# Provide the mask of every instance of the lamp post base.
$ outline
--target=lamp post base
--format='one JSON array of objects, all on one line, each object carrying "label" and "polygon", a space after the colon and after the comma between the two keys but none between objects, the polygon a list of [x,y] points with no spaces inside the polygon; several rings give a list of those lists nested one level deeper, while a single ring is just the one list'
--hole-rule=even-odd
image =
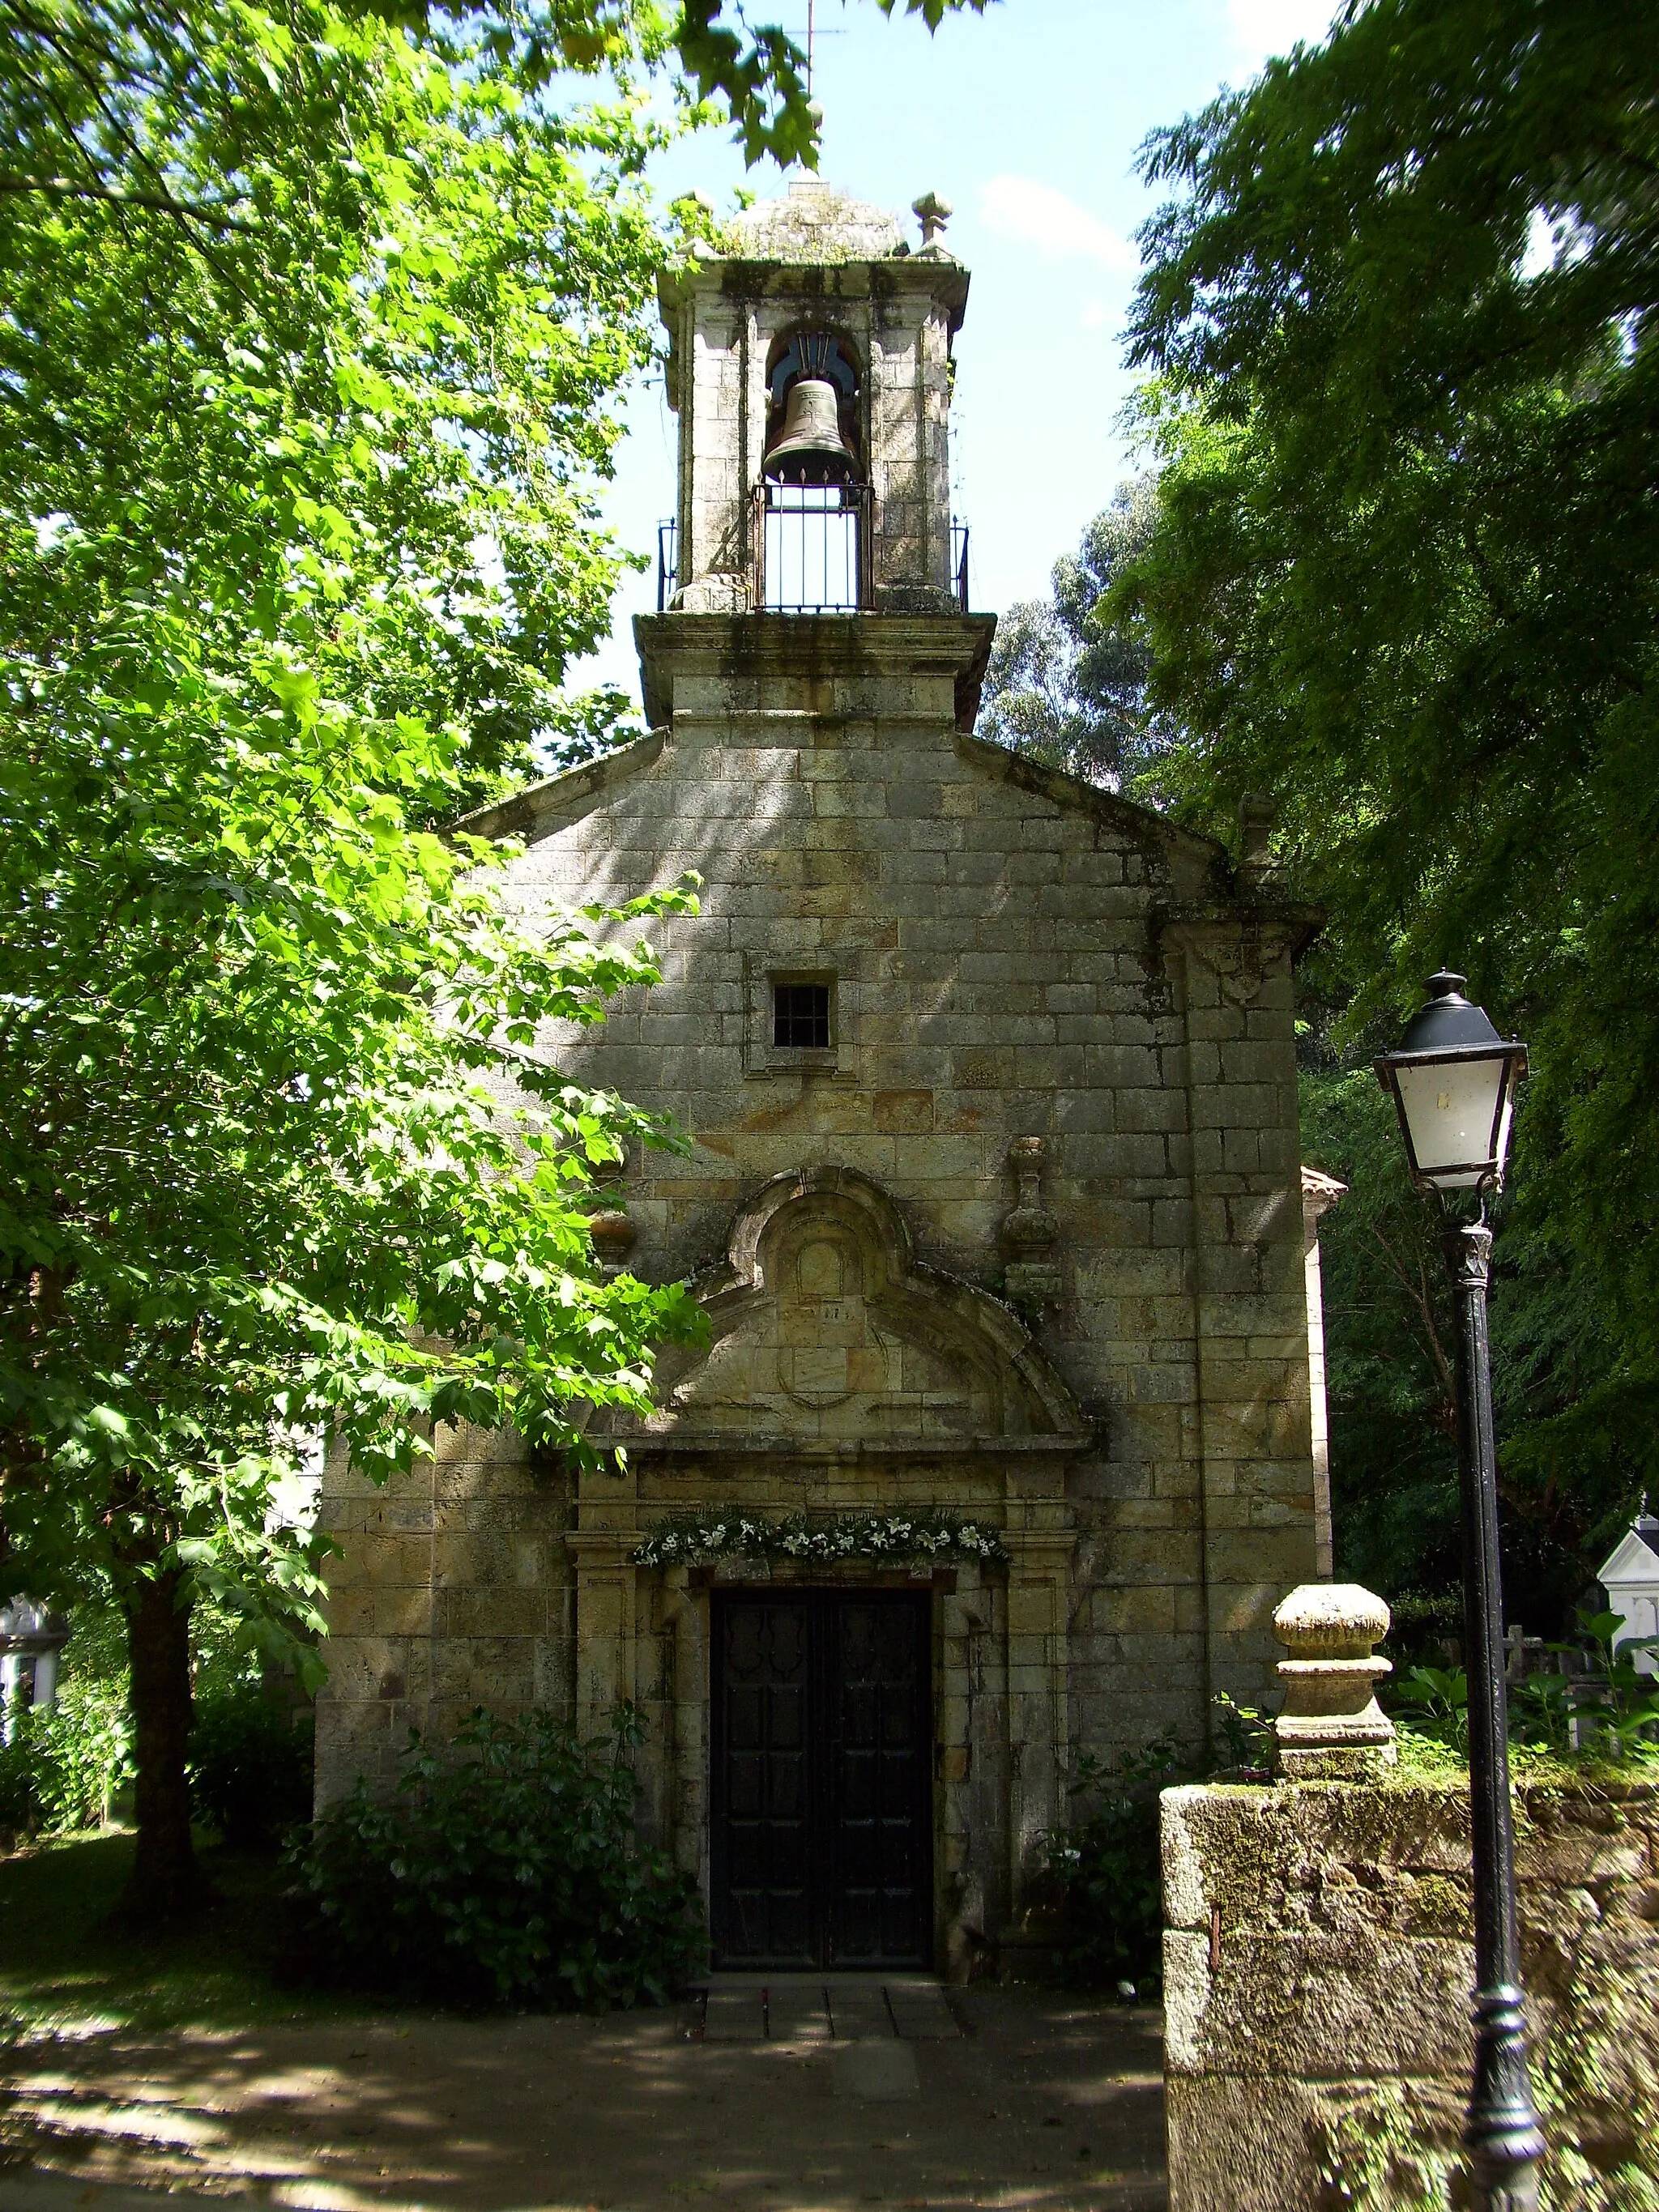
[{"label": "lamp post base", "polygon": [[1474,2212],[1536,2212],[1539,2195],[1539,2166],[1547,2148],[1532,2099],[1526,2064],[1522,1990],[1511,1983],[1477,1990],[1473,2007],[1476,2050],[1474,2092],[1463,2139],[1469,2154]]},{"label": "lamp post base", "polygon": [[1504,2167],[1499,2174],[1492,2173],[1483,2155],[1473,2154],[1470,2163],[1472,2212],[1539,2212],[1539,2184],[1536,2166],[1529,2163],[1523,2170]]}]

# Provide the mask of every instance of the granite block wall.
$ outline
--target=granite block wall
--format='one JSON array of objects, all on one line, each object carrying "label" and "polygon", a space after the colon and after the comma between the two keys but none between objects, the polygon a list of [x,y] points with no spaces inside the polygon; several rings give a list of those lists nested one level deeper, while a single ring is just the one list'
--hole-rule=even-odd
[{"label": "granite block wall", "polygon": [[[1314,1572],[1314,1504],[1291,963],[1301,923],[1263,898],[1239,896],[1220,849],[1104,794],[1048,774],[957,730],[955,687],[983,641],[972,620],[750,621],[776,642],[773,667],[719,617],[670,616],[644,625],[647,672],[672,700],[670,727],[619,756],[511,803],[492,826],[528,837],[508,892],[526,919],[597,897],[622,901],[692,868],[703,878],[702,915],[658,927],[664,983],[619,1000],[599,1031],[548,1035],[539,1048],[573,1074],[675,1117],[693,1139],[687,1158],[648,1154],[631,1163],[623,1196],[638,1232],[629,1264],[653,1278],[694,1275],[720,1260],[736,1209],[768,1177],[829,1163],[860,1172],[891,1196],[924,1261],[993,1297],[1004,1291],[1015,1139],[1045,1138],[1044,1200],[1058,1221],[1058,1294],[1031,1318],[1035,1341],[1095,1426],[1097,1444],[1073,1464],[1070,1680],[1073,1739],[1109,1751],[1169,1725],[1198,1734],[1213,1688],[1260,1692],[1275,1655],[1267,1624],[1278,1597]],[[815,1058],[772,1048],[769,978],[781,972],[830,978],[836,998],[835,1048]],[[528,1472],[467,1446],[455,1479],[524,1514]],[[480,1574],[514,1589],[506,1553],[477,1553]],[[542,1529],[550,1609],[556,1610],[551,1529]]]},{"label": "granite block wall", "polygon": [[[1196,1787],[1166,1791],[1163,1802],[1167,2117],[1171,2212],[1425,2212],[1468,2202],[1458,2146],[1468,2086],[1473,1950],[1467,1784],[1282,1784],[1271,1789]],[[1517,1875],[1533,2082],[1551,2148],[1544,2178],[1545,2212],[1619,2212],[1659,2198],[1659,1786],[1522,1787],[1516,1792]]]}]

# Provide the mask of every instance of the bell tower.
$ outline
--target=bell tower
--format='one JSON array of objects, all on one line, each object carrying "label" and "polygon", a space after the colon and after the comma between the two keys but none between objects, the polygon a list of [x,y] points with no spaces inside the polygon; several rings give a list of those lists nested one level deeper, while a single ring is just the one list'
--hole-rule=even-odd
[{"label": "bell tower", "polygon": [[678,614],[921,615],[966,611],[966,531],[951,517],[948,443],[953,337],[962,321],[969,280],[942,241],[950,208],[931,194],[915,203],[923,239],[914,249],[894,216],[813,179],[797,180],[783,198],[750,208],[728,228],[724,252],[709,249],[661,284],[660,306],[670,336],[668,393],[680,425],[677,520],[661,550],[659,610]]}]

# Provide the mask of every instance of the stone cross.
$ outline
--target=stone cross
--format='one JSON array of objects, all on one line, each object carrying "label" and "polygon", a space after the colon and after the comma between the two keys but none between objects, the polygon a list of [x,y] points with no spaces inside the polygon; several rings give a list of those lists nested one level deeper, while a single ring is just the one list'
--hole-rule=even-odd
[{"label": "stone cross", "polygon": [[913,203],[913,211],[921,221],[922,230],[922,252],[936,249],[941,252],[945,250],[939,242],[945,227],[954,211],[951,204],[930,191]]}]

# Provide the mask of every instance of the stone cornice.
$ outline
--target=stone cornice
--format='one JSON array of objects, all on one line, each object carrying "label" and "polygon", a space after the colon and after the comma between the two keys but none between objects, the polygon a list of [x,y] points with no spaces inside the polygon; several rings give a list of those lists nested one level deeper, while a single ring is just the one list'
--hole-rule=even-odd
[{"label": "stone cornice", "polygon": [[949,677],[953,679],[958,725],[973,718],[995,627],[994,615],[954,613],[905,614],[874,612],[823,617],[774,613],[726,614],[674,611],[635,617],[647,716],[655,725],[671,721],[674,675],[726,677],[751,684],[790,680],[811,682],[862,678]]},{"label": "stone cornice", "polygon": [[1005,1436],[836,1440],[786,1436],[764,1437],[734,1431],[728,1442],[706,1430],[689,1434],[618,1430],[612,1432],[592,1431],[590,1440],[597,1445],[621,1445],[631,1459],[670,1456],[708,1460],[728,1458],[810,1461],[816,1463],[844,1464],[870,1460],[933,1462],[959,1460],[1078,1457],[1097,1449],[1099,1440],[1093,1431]]},{"label": "stone cornice", "polygon": [[742,301],[796,296],[810,299],[819,312],[837,301],[890,300],[904,294],[935,301],[947,312],[952,333],[962,326],[969,289],[969,270],[947,258],[914,253],[810,263],[769,258],[741,253],[700,258],[662,275],[657,283],[659,310],[672,331],[678,309],[690,299],[712,296]]},{"label": "stone cornice", "polygon": [[1324,909],[1310,903],[1252,896],[1242,889],[1228,900],[1210,902],[1154,902],[1151,920],[1158,939],[1188,945],[1207,957],[1213,949],[1225,948],[1224,957],[1231,966],[1237,966],[1240,933],[1250,939],[1257,955],[1256,967],[1286,952],[1294,963],[1317,935],[1324,924]]}]

